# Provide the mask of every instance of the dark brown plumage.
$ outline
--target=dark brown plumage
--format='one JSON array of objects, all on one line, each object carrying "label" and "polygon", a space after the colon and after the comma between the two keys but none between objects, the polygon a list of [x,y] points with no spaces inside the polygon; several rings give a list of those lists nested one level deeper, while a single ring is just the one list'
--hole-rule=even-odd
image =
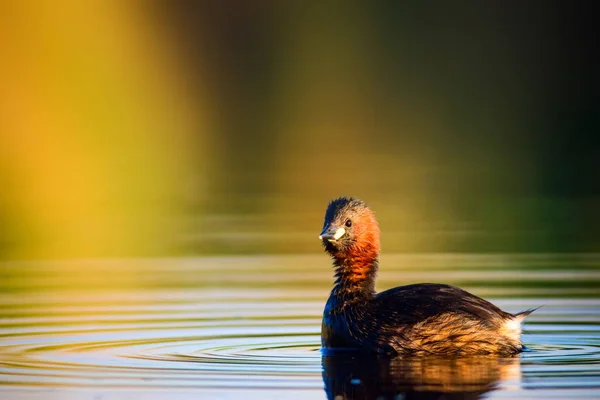
[{"label": "dark brown plumage", "polygon": [[327,208],[323,230],[320,236],[326,251],[332,256],[336,279],[334,287],[325,307],[322,328],[322,343],[324,347],[361,349],[370,352],[390,354],[433,354],[456,355],[491,354],[511,355],[522,350],[520,323],[532,310],[514,315],[503,311],[489,302],[456,287],[448,285],[427,283],[397,287],[377,294],[374,289],[380,247],[379,242],[380,231],[373,213],[360,199],[342,197],[331,202]]}]

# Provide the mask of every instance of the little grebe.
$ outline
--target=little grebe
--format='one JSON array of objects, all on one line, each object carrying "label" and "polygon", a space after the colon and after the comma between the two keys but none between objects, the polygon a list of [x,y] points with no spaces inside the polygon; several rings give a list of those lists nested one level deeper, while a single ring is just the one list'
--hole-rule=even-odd
[{"label": "little grebe", "polygon": [[512,355],[524,349],[520,339],[522,320],[534,310],[529,310],[514,315],[503,311],[489,302],[459,288],[448,285],[427,283],[397,287],[377,294],[374,287],[380,249],[380,231],[374,214],[363,201],[353,198],[341,197],[331,202],[326,211],[324,225],[320,237],[326,252],[332,256],[336,280],[324,311],[322,326],[322,343],[325,348],[350,348],[391,355],[404,354],[472,355],[477,354]]}]

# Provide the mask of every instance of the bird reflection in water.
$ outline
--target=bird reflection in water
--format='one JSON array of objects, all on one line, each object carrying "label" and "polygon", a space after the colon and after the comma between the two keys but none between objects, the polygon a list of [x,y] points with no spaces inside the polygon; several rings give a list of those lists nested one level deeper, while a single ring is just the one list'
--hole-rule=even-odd
[{"label": "bird reflection in water", "polygon": [[504,386],[520,381],[520,357],[505,358],[486,356],[463,358],[452,358],[426,357],[386,359],[340,351],[324,353],[322,359],[325,390],[329,400],[354,400],[371,399],[375,400],[442,399],[481,399],[485,394],[498,388],[501,382]]}]

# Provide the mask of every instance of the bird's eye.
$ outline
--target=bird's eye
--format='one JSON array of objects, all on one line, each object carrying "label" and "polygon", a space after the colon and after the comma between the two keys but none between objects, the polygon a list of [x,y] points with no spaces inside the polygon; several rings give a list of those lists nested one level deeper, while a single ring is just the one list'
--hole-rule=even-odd
[{"label": "bird's eye", "polygon": [[346,227],[350,227],[352,226],[352,222],[349,218],[348,220],[346,220],[345,225]]}]

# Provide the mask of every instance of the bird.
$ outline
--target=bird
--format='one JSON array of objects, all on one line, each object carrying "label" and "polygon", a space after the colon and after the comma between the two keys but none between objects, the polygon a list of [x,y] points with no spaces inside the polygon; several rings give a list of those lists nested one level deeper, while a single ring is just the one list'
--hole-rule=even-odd
[{"label": "bird", "polygon": [[422,283],[396,287],[379,293],[375,292],[375,281],[379,266],[380,244],[380,229],[374,213],[362,200],[352,197],[340,197],[330,202],[326,210],[323,228],[319,236],[325,251],[331,256],[334,270],[335,282],[325,306],[322,319],[321,340],[324,349],[352,349],[364,352],[393,356],[404,355],[433,355],[460,356],[493,354],[505,356],[515,355],[525,349],[521,339],[521,322],[536,309],[531,309],[514,314],[503,311],[492,303],[455,286],[436,283]]}]

